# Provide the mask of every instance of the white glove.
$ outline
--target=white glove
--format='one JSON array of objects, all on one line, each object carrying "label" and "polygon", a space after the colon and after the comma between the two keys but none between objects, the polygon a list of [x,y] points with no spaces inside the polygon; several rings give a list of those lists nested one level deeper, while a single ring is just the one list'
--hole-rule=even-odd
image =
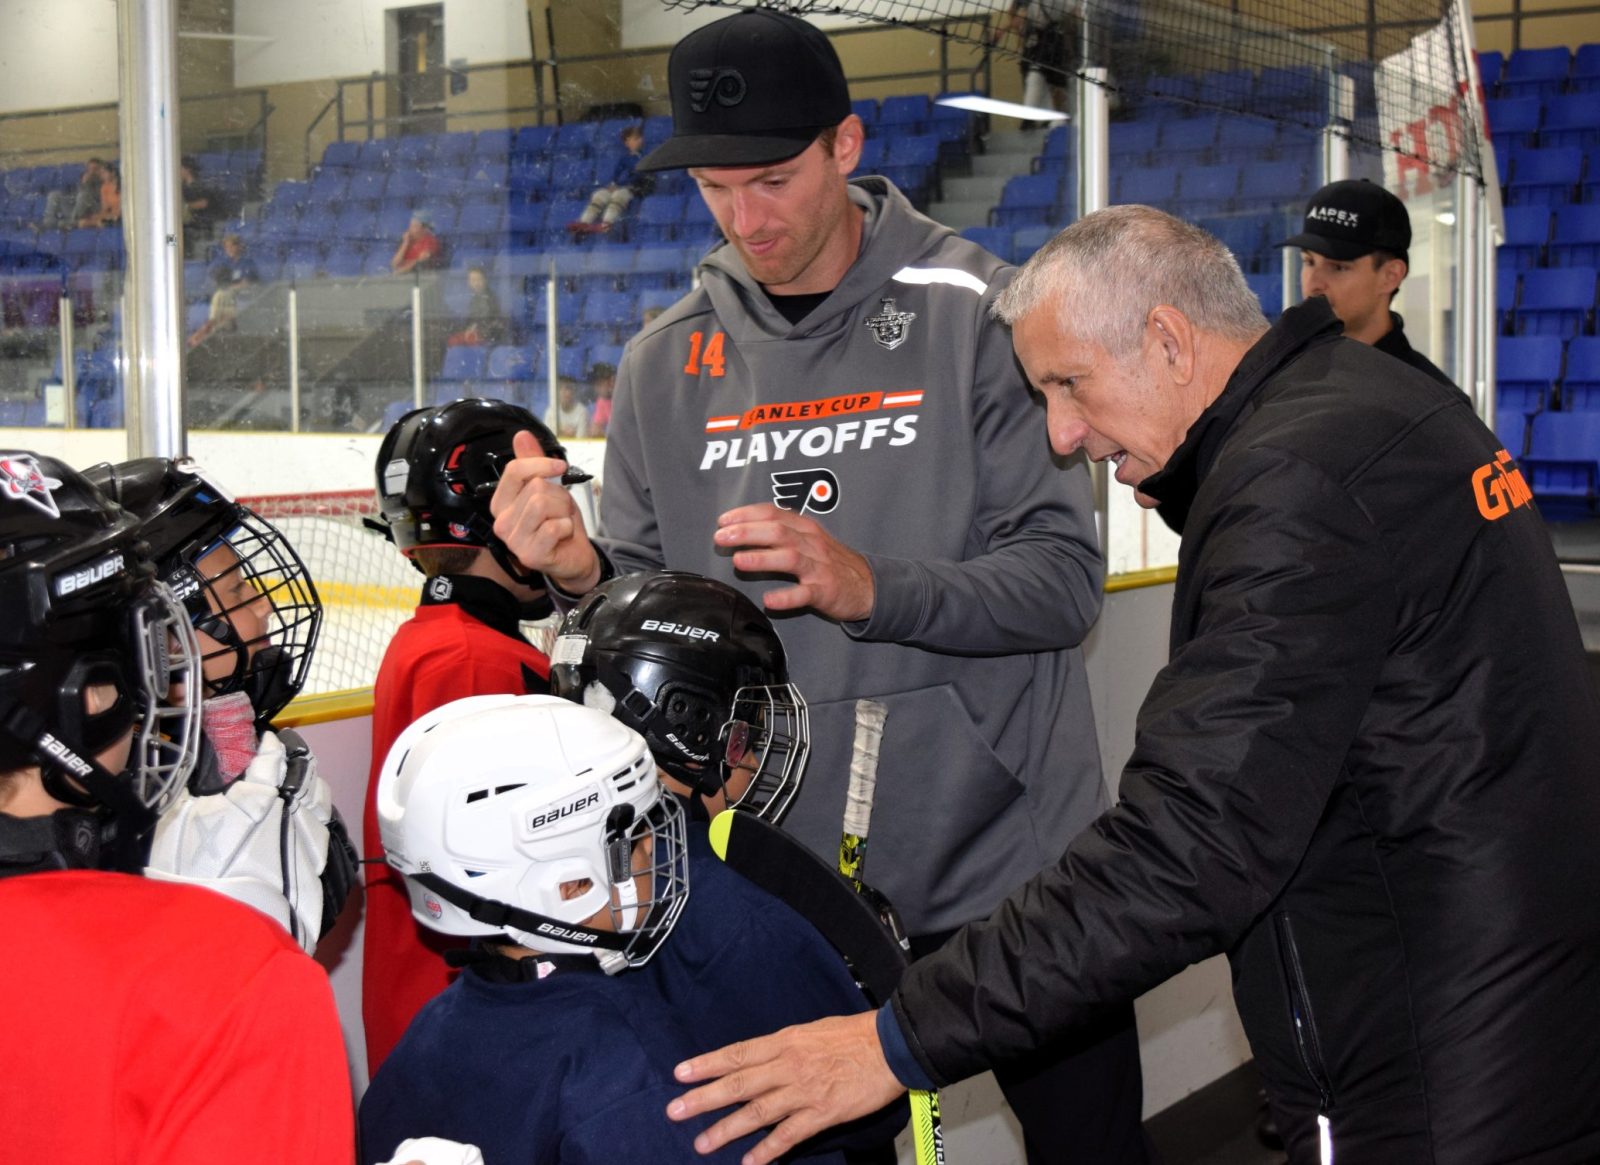
[{"label": "white glove", "polygon": [[475,1146],[433,1137],[405,1139],[397,1146],[392,1159],[381,1165],[484,1165],[484,1159],[480,1150]]},{"label": "white glove", "polygon": [[327,862],[333,803],[329,785],[317,775],[315,757],[306,757],[308,767],[298,789],[283,790],[289,761],[282,741],[271,731],[261,735],[259,750],[239,778],[221,792],[196,796],[186,789],[156,824],[146,876],[159,880],[205,886],[247,904],[277,920],[309,955],[314,949],[323,927],[323,887],[319,876]]}]

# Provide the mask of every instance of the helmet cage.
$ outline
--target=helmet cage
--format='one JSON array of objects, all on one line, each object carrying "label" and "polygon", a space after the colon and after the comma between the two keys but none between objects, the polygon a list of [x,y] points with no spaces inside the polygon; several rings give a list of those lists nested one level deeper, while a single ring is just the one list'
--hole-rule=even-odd
[{"label": "helmet cage", "polygon": [[[727,807],[742,810],[775,823],[781,820],[800,785],[809,749],[809,715],[806,703],[794,684],[746,686],[735,693],[731,716],[719,732]],[[748,784],[734,796],[727,787],[748,774]]]},{"label": "helmet cage", "polygon": [[[220,695],[242,690],[248,694],[259,720],[272,720],[301,689],[307,677],[323,614],[320,599],[304,562],[282,533],[247,507],[235,505],[233,528],[203,545],[196,544],[180,552],[180,561],[166,576],[177,592],[185,596],[185,605],[196,628],[218,644],[204,653],[202,663],[226,657],[232,660],[231,670],[220,678],[206,680],[207,694]],[[265,602],[262,634],[247,641],[239,632],[233,616],[244,609]],[[210,575],[201,575],[200,561],[224,545],[232,552],[234,561]],[[239,574],[249,583],[250,596],[241,600],[229,600],[232,581]]]}]

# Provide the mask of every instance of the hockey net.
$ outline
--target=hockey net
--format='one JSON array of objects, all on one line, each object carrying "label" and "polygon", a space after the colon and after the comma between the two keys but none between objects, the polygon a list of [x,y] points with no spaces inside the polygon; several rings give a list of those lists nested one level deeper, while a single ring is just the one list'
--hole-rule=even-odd
[{"label": "hockey net", "polygon": [[[322,629],[302,696],[371,688],[391,637],[417,606],[423,578],[381,533],[366,526],[364,520],[379,518],[374,496],[369,490],[247,497],[238,499],[280,530],[302,558],[316,586],[325,612]],[[555,636],[556,619],[524,624],[523,631],[534,644],[547,652]]]}]

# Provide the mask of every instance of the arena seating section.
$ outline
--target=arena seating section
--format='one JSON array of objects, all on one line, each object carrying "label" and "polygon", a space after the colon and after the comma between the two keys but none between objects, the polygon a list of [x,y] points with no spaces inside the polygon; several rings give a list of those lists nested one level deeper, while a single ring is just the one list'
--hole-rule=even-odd
[{"label": "arena seating section", "polygon": [[[202,172],[250,208],[237,225],[265,284],[388,277],[390,258],[414,209],[426,208],[448,249],[441,308],[446,319],[466,312],[466,269],[482,266],[508,319],[507,343],[491,348],[449,348],[431,377],[433,397],[497,391],[541,409],[545,402],[546,281],[553,269],[558,281],[559,375],[580,379],[594,363],[614,363],[647,309],[676,300],[716,229],[686,175],[669,171],[611,233],[576,236],[567,230],[620,157],[622,122],[584,122],[331,143],[305,180],[279,182],[259,204],[260,154],[241,151],[200,156]],[[1523,462],[1540,501],[1595,503],[1600,449],[1600,343],[1595,318],[1600,249],[1600,44],[1479,57],[1506,213],[1506,244],[1500,249],[1498,432]],[[1149,96],[1120,110],[1111,135],[1113,202],[1146,202],[1202,224],[1231,247],[1269,316],[1276,313],[1281,292],[1279,239],[1293,233],[1298,207],[1314,185],[1322,84],[1310,71],[1247,70],[1152,79]],[[78,325],[100,337],[76,357],[80,424],[121,424],[114,360],[113,275],[122,265],[120,231],[36,231],[49,191],[72,188],[80,164],[11,170],[0,176],[0,301],[7,331],[55,329],[64,289]],[[939,197],[941,173],[960,167],[978,128],[971,117],[917,94],[854,103],[869,130],[859,172],[883,173],[925,208]],[[1007,260],[1021,263],[1074,215],[1074,136],[1059,126],[1043,134],[1029,171],[1009,179],[986,224],[962,232]],[[195,258],[184,269],[191,327],[205,319],[209,261]],[[42,403],[0,399],[0,424],[38,423]],[[667,117],[645,121],[647,150],[671,132]]]},{"label": "arena seating section", "polygon": [[1497,325],[1497,432],[1518,461],[1546,513],[1594,512],[1600,480],[1600,337],[1596,337],[1597,273],[1600,269],[1600,44],[1586,44],[1573,53],[1563,48],[1521,50],[1505,58],[1492,52],[1479,55],[1489,119],[1505,207],[1506,239],[1498,254]]}]

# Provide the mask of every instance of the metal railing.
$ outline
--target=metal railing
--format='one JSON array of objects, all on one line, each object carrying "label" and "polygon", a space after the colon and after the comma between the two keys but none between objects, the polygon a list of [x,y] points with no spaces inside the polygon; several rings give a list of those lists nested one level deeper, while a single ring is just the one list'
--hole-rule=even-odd
[{"label": "metal railing", "polygon": [[[110,102],[96,104],[6,113],[0,113],[0,159],[17,159],[46,154],[74,154],[92,151],[118,152],[122,144],[117,137],[96,141],[59,141],[46,147],[14,148],[4,145],[8,129],[34,121],[49,122],[65,116],[97,113],[107,115],[113,127],[119,115],[119,103]],[[255,121],[238,135],[246,142],[245,148],[265,149],[270,118],[275,109],[268,99],[266,88],[251,88],[180,97],[180,110],[186,110],[196,105],[225,101],[255,100],[257,108]]]}]

